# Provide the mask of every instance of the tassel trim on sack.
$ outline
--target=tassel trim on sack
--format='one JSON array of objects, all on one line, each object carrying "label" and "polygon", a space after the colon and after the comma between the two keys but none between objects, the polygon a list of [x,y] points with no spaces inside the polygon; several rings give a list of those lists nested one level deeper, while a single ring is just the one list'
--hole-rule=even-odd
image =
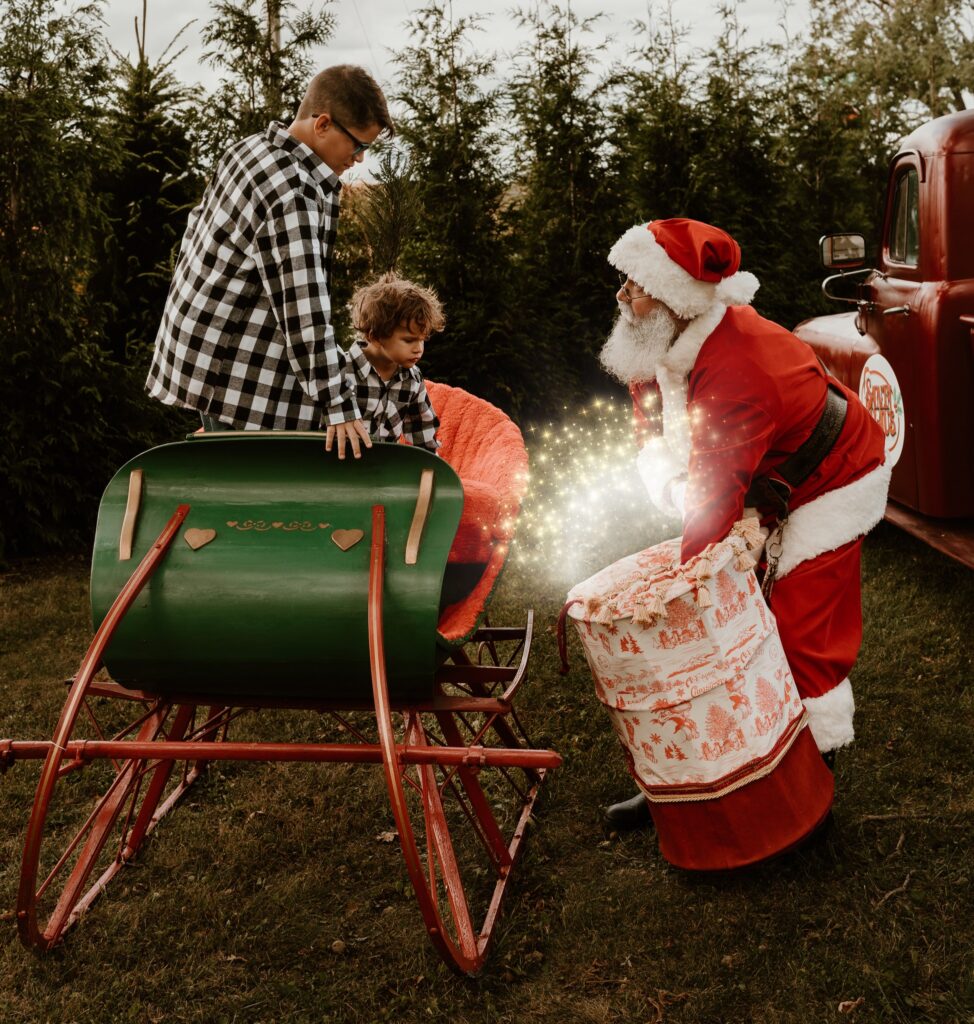
[{"label": "tassel trim on sack", "polygon": [[[630,596],[620,598],[618,588],[615,592],[615,600],[596,594],[585,599],[575,598],[567,601],[559,613],[556,629],[562,676],[570,671],[567,653],[566,621],[569,609],[576,604],[584,606],[584,619],[592,624],[611,627],[616,620],[628,619],[637,627],[652,628],[668,616],[668,604],[688,595],[701,610],[714,607],[714,597],[707,582],[715,579],[715,565],[724,566],[730,556],[737,571],[745,572],[755,568],[767,534],[756,517],[750,516],[737,522],[725,539],[710,547],[683,566],[677,564],[657,577],[645,591],[632,593],[630,588],[641,583],[638,573],[632,571],[621,583],[623,595],[629,590]],[[616,601],[625,607],[628,600],[632,601],[631,611],[618,607]]]}]

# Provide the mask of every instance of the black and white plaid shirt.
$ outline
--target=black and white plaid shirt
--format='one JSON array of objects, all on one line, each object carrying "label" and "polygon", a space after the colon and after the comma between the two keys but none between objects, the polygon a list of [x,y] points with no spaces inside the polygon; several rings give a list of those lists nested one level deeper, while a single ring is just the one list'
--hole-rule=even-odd
[{"label": "black and white plaid shirt", "polygon": [[343,371],[343,359],[334,337],[327,285],[339,211],[340,181],[327,165],[276,121],[265,132],[244,139],[226,152],[200,204],[190,216],[156,341],[155,353],[146,385],[149,394],[167,404],[196,409],[238,429],[313,429],[358,418],[359,412]]},{"label": "black and white plaid shirt", "polygon": [[440,423],[431,405],[422,375],[415,367],[399,368],[389,381],[384,381],[368,361],[358,341],[352,343],[346,354],[346,370],[349,387],[354,387],[357,400],[364,421],[374,439],[382,441],[394,441],[403,436],[412,444],[434,452],[441,446],[435,435]]}]

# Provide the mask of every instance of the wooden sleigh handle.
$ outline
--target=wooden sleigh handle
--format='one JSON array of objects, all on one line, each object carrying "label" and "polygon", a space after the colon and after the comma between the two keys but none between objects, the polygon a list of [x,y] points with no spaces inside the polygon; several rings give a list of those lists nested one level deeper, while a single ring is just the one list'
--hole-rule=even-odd
[{"label": "wooden sleigh handle", "polygon": [[405,564],[414,566],[417,562],[423,533],[429,514],[432,501],[434,481],[434,470],[427,468],[422,471],[416,504],[405,548]]},{"label": "wooden sleigh handle", "polygon": [[142,497],[144,477],[142,469],[135,469],[130,472],[127,500],[119,540],[119,561],[131,560],[134,536]]}]

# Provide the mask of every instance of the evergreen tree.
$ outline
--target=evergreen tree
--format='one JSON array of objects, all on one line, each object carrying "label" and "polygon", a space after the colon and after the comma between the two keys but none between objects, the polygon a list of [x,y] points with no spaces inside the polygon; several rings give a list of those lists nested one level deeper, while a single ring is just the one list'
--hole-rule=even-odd
[{"label": "evergreen tree", "polygon": [[742,244],[743,265],[762,282],[754,304],[762,313],[789,326],[812,313],[835,311],[822,296],[817,240],[823,232],[868,224],[883,193],[890,121],[866,124],[855,101],[865,105],[862,91],[852,92],[848,80],[836,74],[837,58],[820,35],[806,40],[749,47],[733,7],[717,8],[723,26],[711,51],[689,57],[683,50],[683,31],[672,20],[672,6],[663,20],[638,26],[641,41],[618,85],[619,98],[612,111],[612,170],[626,224],[663,216],[687,216],[715,223],[729,231]]},{"label": "evergreen tree", "polygon": [[500,144],[495,122],[498,111],[498,93],[484,88],[483,80],[493,67],[493,57],[473,52],[469,36],[477,27],[476,19],[451,20],[443,6],[435,2],[416,13],[409,27],[414,44],[399,52],[399,100],[405,112],[397,120],[398,133],[409,154],[422,215],[404,249],[402,271],[436,289],[445,305],[448,327],[429,344],[425,358],[431,376],[473,391],[515,413],[523,409],[532,396],[525,355],[512,344],[513,314],[508,298],[509,240],[503,230],[501,216],[507,185],[500,168]]},{"label": "evergreen tree", "polygon": [[635,23],[635,44],[625,68],[614,77],[613,101],[609,108],[610,169],[609,178],[615,191],[614,199],[619,219],[619,234],[630,225],[662,217],[688,215],[695,194],[694,163],[700,148],[703,125],[699,100],[701,71],[683,50],[685,31],[674,23],[670,7],[666,19]]},{"label": "evergreen tree", "polygon": [[8,551],[28,549],[71,529],[70,514],[76,507],[75,464],[80,449],[74,427],[98,436],[105,428],[99,401],[91,401],[106,367],[98,343],[101,313],[89,303],[83,289],[93,261],[92,231],[103,215],[91,186],[98,167],[116,159],[99,112],[108,89],[108,66],[98,30],[98,7],[89,4],[64,15],[51,0],[0,4],[0,240],[0,388],[6,421],[0,453],[0,531]]},{"label": "evergreen tree", "polygon": [[518,52],[510,88],[511,130],[509,145],[518,167],[510,219],[517,242],[515,296],[520,346],[531,355],[531,378],[544,384],[533,392],[529,412],[547,414],[576,399],[604,378],[594,360],[611,323],[613,272],[606,261],[607,250],[620,232],[603,156],[608,126],[603,112],[609,83],[596,81],[595,62],[599,47],[587,41],[596,19],[579,20],[570,8],[549,1],[529,11],[518,12],[518,21],[532,31],[533,40]]},{"label": "evergreen tree", "polygon": [[195,168],[194,155],[185,125],[198,91],[180,85],[170,68],[178,53],[168,56],[175,39],[157,61],[152,63],[145,52],[146,1],[144,0],[141,33],[136,21],[137,58],[120,57],[117,72],[119,76],[107,125],[121,148],[120,162],[99,177],[96,187],[104,196],[110,221],[102,243],[103,251],[89,289],[95,299],[105,304],[108,346],[115,359],[147,367],[171,277],[173,263],[190,211],[202,192],[203,180]]},{"label": "evergreen tree", "polygon": [[793,245],[783,245],[780,257],[791,281],[795,301],[790,323],[813,314],[836,312],[836,306],[821,294],[820,283],[824,274],[819,261],[818,240],[823,233],[856,230],[875,236],[882,213],[889,160],[901,135],[914,123],[894,95],[878,94],[875,81],[854,68],[856,60],[848,39],[842,41],[834,35],[833,6],[812,5],[819,8],[806,38],[790,43],[783,53],[781,85],[770,99],[773,123],[778,126],[772,141],[772,155],[781,169],[781,198],[779,220],[793,237]]},{"label": "evergreen tree", "polygon": [[92,185],[101,169],[117,164],[117,146],[105,118],[110,75],[97,4],[86,4],[67,12],[54,0],[0,0],[0,375],[0,399],[5,419],[0,446],[0,549],[14,553],[75,542],[90,525],[98,495],[117,463],[129,417],[126,379],[102,349],[104,312],[88,293],[88,283],[97,258],[93,239],[105,229],[104,209]]},{"label": "evergreen tree", "polygon": [[198,126],[200,149],[212,165],[232,142],[265,129],[271,120],[290,122],[296,113],[309,81],[318,70],[311,57],[312,50],[325,44],[335,30],[335,16],[323,7],[318,11],[301,9],[289,0],[218,0],[213,5],[214,17],[202,30],[202,40],[208,48],[203,59],[222,73],[221,82],[202,109]]},{"label": "evergreen tree", "polygon": [[387,146],[378,156],[374,182],[356,180],[345,184],[342,193],[341,228],[336,242],[331,281],[329,287],[336,336],[346,347],[353,334],[347,307],[355,287],[390,270],[404,274],[404,250],[413,240],[423,214],[418,188],[406,154],[401,150]]},{"label": "evergreen tree", "polygon": [[[692,163],[694,188],[688,208],[690,216],[709,221],[729,232],[742,247],[743,267],[756,275],[761,284],[753,305],[772,320],[787,323],[795,316],[794,266],[789,256],[802,242],[799,224],[782,217],[790,168],[775,161],[771,145],[779,128],[774,119],[772,99],[780,85],[781,67],[774,47],[750,47],[734,7],[726,4],[717,9],[721,24],[716,44],[707,55],[703,75],[698,146]],[[820,233],[815,228],[807,239],[809,253]]]},{"label": "evergreen tree", "polygon": [[397,269],[404,251],[419,225],[421,214],[417,184],[408,157],[403,151],[388,147],[379,155],[374,184],[364,188],[363,200],[356,204],[354,215],[360,228],[370,272],[377,276]]},{"label": "evergreen tree", "polygon": [[812,0],[814,45],[822,48],[830,57],[831,77],[846,77],[864,89],[870,105],[885,107],[889,115],[905,118],[912,125],[967,107],[963,90],[970,90],[974,75],[974,29],[970,0]]}]

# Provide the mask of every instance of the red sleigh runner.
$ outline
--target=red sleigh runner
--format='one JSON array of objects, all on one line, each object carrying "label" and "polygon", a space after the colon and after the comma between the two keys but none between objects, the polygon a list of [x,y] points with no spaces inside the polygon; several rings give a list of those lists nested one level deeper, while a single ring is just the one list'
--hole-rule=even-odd
[{"label": "red sleigh runner", "polygon": [[[380,764],[407,871],[431,942],[453,970],[473,976],[483,966],[542,781],[561,760],[553,751],[533,749],[513,708],[514,699],[526,676],[533,629],[530,610],[522,626],[493,627],[485,613],[509,547],[526,475],[526,457],[518,429],[498,410],[456,389],[436,389],[445,430],[444,459],[404,445],[376,445],[359,461],[326,454],[321,434],[215,432],[145,452],[116,474],[101,503],[92,568],[93,641],[71,686],[52,741],[0,740],[0,769],[30,758],[43,763],[26,835],[17,908],[19,934],[26,946],[51,949],[143,847],[146,838],[189,791],[211,762],[223,760]],[[272,709],[305,714],[315,734],[330,720],[340,733],[336,742],[241,741],[233,738],[241,719]],[[479,497],[477,508],[504,509],[500,522],[466,509],[461,477]],[[484,431],[498,443],[483,447]]]}]

